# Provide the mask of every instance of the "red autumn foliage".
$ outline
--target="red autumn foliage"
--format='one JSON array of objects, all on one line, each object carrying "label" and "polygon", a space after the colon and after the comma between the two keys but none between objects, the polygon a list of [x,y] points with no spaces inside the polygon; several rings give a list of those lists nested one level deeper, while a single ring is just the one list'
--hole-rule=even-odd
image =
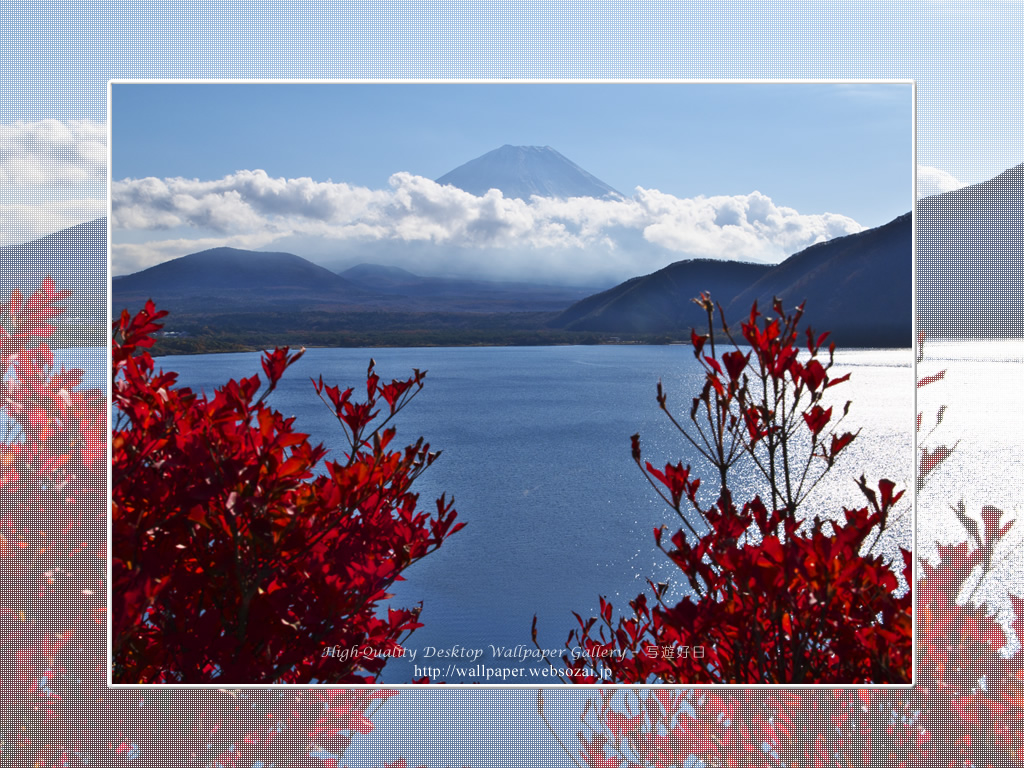
[{"label": "red autumn foliage", "polygon": [[[435,550],[459,527],[451,501],[439,498],[433,515],[421,510],[410,485],[439,456],[421,439],[402,450],[391,449],[396,429],[388,424],[423,386],[424,373],[416,371],[411,379],[383,384],[370,361],[364,401],[319,380],[313,385],[345,431],[350,449],[342,460],[327,460],[320,475],[315,470],[327,453],[266,402],[287,369],[303,354],[279,348],[263,355],[264,389],[257,376],[230,381],[209,398],[176,385],[176,374],[157,371],[147,349],[163,315],[150,304],[133,318],[125,311],[116,325],[113,345],[112,596],[114,682],[219,682],[232,683],[373,682],[390,656],[401,652],[401,641],[420,625],[418,609],[392,609],[378,617],[378,606],[390,596],[387,590],[408,566]],[[334,647],[364,651],[335,656],[324,651]]]},{"label": "red autumn foliage", "polygon": [[[709,334],[691,336],[694,355],[706,373],[702,392],[692,400],[688,430],[671,413],[659,382],[657,401],[691,446],[718,471],[718,501],[703,507],[698,496],[700,482],[689,466],[668,463],[662,470],[642,460],[639,435],[632,437],[633,459],[685,526],[666,538],[664,527],[654,530],[656,544],[680,570],[692,593],[672,605],[666,597],[669,585],[649,582],[650,592],[630,601],[627,615],[615,619],[613,606],[601,597],[599,616],[585,620],[577,613],[578,628],[567,639],[563,662],[574,671],[572,682],[656,683],[897,683],[911,680],[911,556],[902,549],[903,592],[891,565],[871,550],[885,532],[893,506],[903,495],[890,480],[880,480],[877,494],[862,477],[858,483],[869,505],[843,511],[844,520],[801,519],[797,511],[856,435],[838,428],[850,405],[836,419],[824,393],[849,377],[831,377],[835,345],[830,345],[826,364],[820,358],[825,337],[806,329],[806,357],[801,358],[798,342],[802,306],[788,315],[776,300],[773,317],[761,317],[755,304],[741,329],[748,353],[734,340],[722,315],[722,328],[733,348],[718,358],[711,300],[704,294],[698,301],[707,311]],[[742,459],[747,459],[764,481],[766,495],[735,504],[732,482]]]},{"label": "red autumn foliage", "polygon": [[[990,612],[971,603],[970,596],[957,599],[976,568],[985,580],[991,566],[986,553],[998,547],[1010,523],[986,531],[977,545],[939,546],[939,565],[922,564],[919,597],[918,681],[914,687],[830,688],[795,691],[780,689],[707,689],[599,690],[583,712],[577,764],[594,768],[679,768],[690,765],[787,767],[792,766],[889,766],[911,768],[1020,765],[1024,759],[1024,673],[1019,660],[1006,656],[1004,631]],[[1011,595],[1018,637],[1024,627],[1024,600]]]},{"label": "red autumn foliage", "polygon": [[[106,688],[104,552],[101,544],[108,514],[105,481],[106,408],[102,391],[81,387],[82,372],[53,370],[51,352],[41,343],[60,297],[49,281],[27,301],[16,295],[3,313],[0,343],[3,400],[0,409],[11,424],[0,446],[0,555],[5,582],[0,610],[0,765],[14,767],[165,765],[170,755],[174,765],[207,768],[219,766],[337,766],[336,759],[310,756],[322,748],[338,754],[370,726],[375,709],[396,692],[291,689],[203,690]],[[602,767],[700,765],[690,756],[701,755],[707,765],[770,766],[1004,766],[1024,763],[1024,678],[1020,654],[1010,659],[998,651],[1004,636],[994,617],[964,594],[966,584],[978,590],[994,560],[1007,556],[1012,522],[993,507],[984,507],[977,521],[960,505],[954,508],[971,537],[959,546],[940,547],[938,564],[922,564],[918,586],[918,683],[913,689],[846,689],[597,690],[585,713],[577,764]],[[922,446],[921,453],[950,455],[956,446]],[[1012,596],[1019,631],[1024,605]],[[918,476],[923,486],[934,467]]]},{"label": "red autumn foliage", "polygon": [[[54,332],[49,321],[63,312],[59,304],[66,296],[48,279],[27,301],[16,291],[0,310],[0,366],[5,437],[0,442],[0,566],[4,575],[0,621],[0,766],[52,768],[171,764],[191,768],[238,768],[257,764],[311,768],[334,767],[355,736],[369,732],[373,714],[396,690],[249,689],[245,691],[107,688],[105,546],[108,511],[106,479],[107,406],[104,392],[83,386],[83,370],[54,369],[54,356],[44,341]],[[405,767],[401,759],[389,768]]]},{"label": "red autumn foliage", "polygon": [[[91,637],[101,642],[100,627],[105,622],[103,568],[104,552],[91,544],[83,529],[102,530],[106,477],[104,440],[106,436],[105,399],[101,391],[81,389],[82,369],[54,369],[54,356],[45,342],[55,331],[49,321],[63,311],[56,305],[69,295],[47,278],[39,291],[25,299],[16,289],[4,307],[0,335],[0,364],[4,437],[0,445],[0,556],[4,577],[3,602],[0,608],[0,691],[0,729],[4,764],[11,764],[9,755],[23,756],[22,765],[57,765],[74,752],[61,732],[68,727],[68,715],[104,683],[104,660],[86,652]],[[75,680],[88,681],[82,686],[68,685]]]},{"label": "red autumn foliage", "polygon": [[[1024,675],[1019,654],[1012,658],[1002,628],[990,612],[972,600],[991,573],[995,553],[1013,556],[1005,539],[1014,522],[993,506],[982,507],[980,528],[961,503],[952,509],[969,534],[969,541],[938,548],[939,563],[922,562],[918,583],[918,676],[914,688],[842,688],[789,691],[781,689],[739,689],[599,691],[583,712],[577,765],[598,768],[661,768],[695,765],[748,766],[821,766],[885,765],[903,768],[1008,766],[1024,762]],[[1010,630],[1021,636],[1024,600],[1009,595],[1016,616]],[[922,436],[921,455],[952,454],[952,448],[924,446],[934,429]],[[917,482],[922,489],[935,466],[923,466]],[[919,379],[918,388],[942,380],[944,372]],[[937,410],[935,425],[941,423],[946,406]],[[923,337],[919,339],[918,363],[923,361]],[[917,427],[920,434],[924,414],[918,414]],[[546,720],[541,697],[538,711]]]}]

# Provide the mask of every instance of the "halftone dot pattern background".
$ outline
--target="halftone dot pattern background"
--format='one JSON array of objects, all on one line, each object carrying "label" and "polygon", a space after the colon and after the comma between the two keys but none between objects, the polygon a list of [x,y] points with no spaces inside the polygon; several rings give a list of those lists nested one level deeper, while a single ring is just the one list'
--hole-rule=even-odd
[{"label": "halftone dot pattern background", "polygon": [[[918,162],[972,183],[994,177],[1021,161],[1022,70],[1018,55],[1022,8],[1015,3],[873,2],[851,4],[697,3],[363,3],[331,4],[86,2],[60,5],[1,3],[0,41],[3,81],[0,103],[0,169],[29,150],[32,125],[44,120],[105,122],[108,78],[913,78],[918,82]],[[530,690],[406,690],[380,707],[371,735],[356,735],[342,762],[354,766],[386,765],[404,757],[410,766],[573,766],[538,714],[536,694]],[[960,542],[966,537],[946,503],[963,494],[973,515],[986,502],[1014,512],[1020,466],[1016,447],[1019,382],[991,380],[984,364],[941,355],[924,364],[947,369],[947,387],[922,390],[918,409],[933,414],[941,404],[965,421],[983,417],[997,401],[1004,423],[985,446],[964,446],[940,469],[933,488],[922,493],[918,509],[920,551],[927,557],[937,542]],[[952,237],[961,225],[925,205],[919,218],[918,306],[937,338],[968,336],[983,322],[1020,336],[1020,232],[995,230],[985,245],[1007,254],[981,277],[965,268],[978,252]],[[92,696],[110,703],[121,724],[160,723],[163,711],[194,724],[168,733],[145,753],[134,743],[115,755],[93,756],[89,765],[207,765],[210,721],[241,711],[239,725],[256,732],[268,723],[248,702],[211,690],[107,690],[99,676],[105,652],[103,631],[85,630],[64,665],[79,675]],[[55,140],[32,167],[57,169],[49,175],[0,175],[0,246],[14,246],[105,215],[105,172]],[[545,693],[547,718],[571,751],[589,693],[561,689]],[[103,266],[68,253],[79,294],[105,303]],[[1024,594],[1007,560],[1002,581],[985,595],[1006,619],[1006,591]],[[0,251],[0,274],[5,292],[25,266],[10,250]],[[92,548],[104,545],[101,509],[87,532]],[[1019,211],[994,209],[982,199],[979,207],[995,222]],[[940,739],[956,742],[960,723],[952,718]],[[770,750],[750,757],[749,765],[774,765]],[[2,589],[6,608],[19,587],[5,579]],[[39,509],[40,522],[52,519],[56,510]],[[1009,189],[1020,200],[1020,180],[1013,179]]]}]

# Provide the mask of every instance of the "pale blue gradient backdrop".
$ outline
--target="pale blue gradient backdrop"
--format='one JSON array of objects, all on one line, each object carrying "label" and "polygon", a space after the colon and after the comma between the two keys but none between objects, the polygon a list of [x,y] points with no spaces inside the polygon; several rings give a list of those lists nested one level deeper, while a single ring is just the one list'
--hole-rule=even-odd
[{"label": "pale blue gradient backdrop", "polygon": [[[4,24],[0,34],[0,125],[46,118],[104,120],[107,78],[146,77],[316,78],[320,77],[509,78],[563,77],[628,78],[915,78],[918,82],[918,162],[969,183],[985,180],[1024,160],[1020,134],[1024,123],[1024,73],[1019,52],[1024,6],[1013,2],[928,2],[798,3],[736,2],[555,4],[551,3],[348,3],[343,6],[248,3],[172,4],[96,3],[54,4],[0,3]],[[528,691],[429,690],[403,693],[380,712],[375,733],[356,742],[345,758],[349,765],[380,765],[404,755],[411,765],[529,766],[567,764],[536,714],[534,695]],[[101,197],[102,184],[94,177],[84,183],[0,183],[0,219],[4,233],[19,232],[15,241],[50,232],[60,220],[45,213],[54,202]],[[563,690],[548,696],[549,710],[569,743],[585,692]],[[955,456],[943,471],[964,474],[983,486],[1001,467],[961,466]],[[949,392],[948,409],[969,412],[971,387]],[[919,510],[919,515],[950,516],[942,503]],[[203,692],[195,692],[195,706],[203,706]]]}]

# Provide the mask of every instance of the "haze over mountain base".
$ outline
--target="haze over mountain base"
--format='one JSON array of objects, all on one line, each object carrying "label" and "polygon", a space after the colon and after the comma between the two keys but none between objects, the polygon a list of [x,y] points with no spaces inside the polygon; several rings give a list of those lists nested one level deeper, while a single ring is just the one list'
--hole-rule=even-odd
[{"label": "haze over mountain base", "polygon": [[754,300],[766,312],[777,295],[788,307],[805,300],[807,321],[819,331],[830,330],[835,343],[848,346],[912,346],[911,217],[909,213],[881,227],[811,247],[775,266],[716,260],[686,260],[587,297],[581,290],[533,284],[425,278],[400,268],[366,264],[336,274],[294,254],[223,248],[201,251],[113,281],[114,306],[138,309],[150,297],[171,313],[162,346],[167,351],[210,351],[278,345],[333,346],[397,346],[474,344],[665,343],[688,339],[690,328],[706,326],[706,316],[690,300],[706,291],[726,309],[730,323],[745,319]]},{"label": "haze over mountain base", "polygon": [[[222,248],[188,256],[113,281],[113,309],[139,308],[149,297],[172,312],[161,347],[168,352],[260,348],[276,344],[353,345],[619,343],[631,341],[662,343],[687,339],[690,327],[703,325],[704,317],[689,300],[706,289],[725,307],[728,318],[743,319],[755,298],[764,310],[777,295],[788,305],[807,300],[807,320],[819,330],[830,330],[839,345],[906,346],[912,342],[912,218],[908,213],[885,225],[807,248],[776,266],[687,259],[603,291],[519,283],[422,277],[408,270],[377,264],[361,264],[338,275],[295,254],[254,252]],[[931,338],[1003,338],[1024,336],[1024,297],[1014,281],[991,280],[992,272],[1014,273],[1024,266],[1024,198],[1024,164],[986,182],[919,200],[918,280],[927,285],[928,302],[918,305],[921,330]],[[79,288],[83,276],[103,274],[106,220],[100,219],[21,245],[1,249],[4,260],[24,268],[8,271],[2,290],[34,291],[45,274],[54,275],[58,288]],[[100,292],[85,290],[69,301],[68,321],[76,327],[56,343],[105,343],[105,308],[87,300]]]}]

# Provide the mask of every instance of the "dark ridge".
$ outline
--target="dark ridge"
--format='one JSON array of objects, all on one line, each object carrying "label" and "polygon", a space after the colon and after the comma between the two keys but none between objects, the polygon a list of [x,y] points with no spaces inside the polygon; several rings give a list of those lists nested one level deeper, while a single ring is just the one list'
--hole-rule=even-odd
[{"label": "dark ridge", "polygon": [[949,338],[1024,338],[1024,170],[1024,165],[1018,165],[987,181],[920,200],[917,205],[918,309],[922,329],[928,337]]},{"label": "dark ridge", "polygon": [[71,290],[71,296],[62,302],[65,312],[53,321],[57,333],[49,340],[52,347],[77,346],[96,346],[106,344],[109,334],[107,328],[107,219],[104,217],[69,227],[27,243],[0,247],[0,297],[6,300],[15,288],[25,297],[38,290],[47,276],[53,278],[57,290]]},{"label": "dark ridge", "polygon": [[368,292],[342,277],[294,254],[279,252],[264,252],[222,247],[198,252],[165,262],[133,274],[121,277],[112,283],[114,306],[134,306],[152,297],[159,307],[174,309],[209,309],[213,307],[250,307],[261,304],[340,303],[358,302],[368,297]]},{"label": "dark ridge", "polygon": [[684,338],[691,328],[706,328],[706,313],[690,300],[705,291],[725,309],[727,321],[737,323],[747,317],[755,299],[762,311],[770,311],[775,296],[787,307],[806,301],[805,323],[832,333],[832,340],[847,346],[912,346],[912,266],[911,215],[907,213],[886,225],[809,247],[776,266],[714,260],[679,261],[650,275],[634,278],[611,289],[579,301],[549,323],[550,327],[610,333],[667,333]]},{"label": "dark ridge", "polygon": [[754,299],[762,312],[771,311],[773,297],[778,297],[786,308],[807,302],[803,325],[810,325],[818,332],[831,331],[830,339],[841,346],[911,347],[913,343],[912,215],[907,213],[884,225],[814,245],[788,258],[725,304],[727,318],[739,320],[747,317]]},{"label": "dark ridge", "polygon": [[706,324],[705,313],[690,300],[707,290],[714,297],[732,296],[753,282],[770,269],[769,265],[706,259],[678,261],[649,275],[633,278],[615,287],[577,302],[550,323],[550,327],[581,331],[598,331],[608,333],[678,333]]}]

